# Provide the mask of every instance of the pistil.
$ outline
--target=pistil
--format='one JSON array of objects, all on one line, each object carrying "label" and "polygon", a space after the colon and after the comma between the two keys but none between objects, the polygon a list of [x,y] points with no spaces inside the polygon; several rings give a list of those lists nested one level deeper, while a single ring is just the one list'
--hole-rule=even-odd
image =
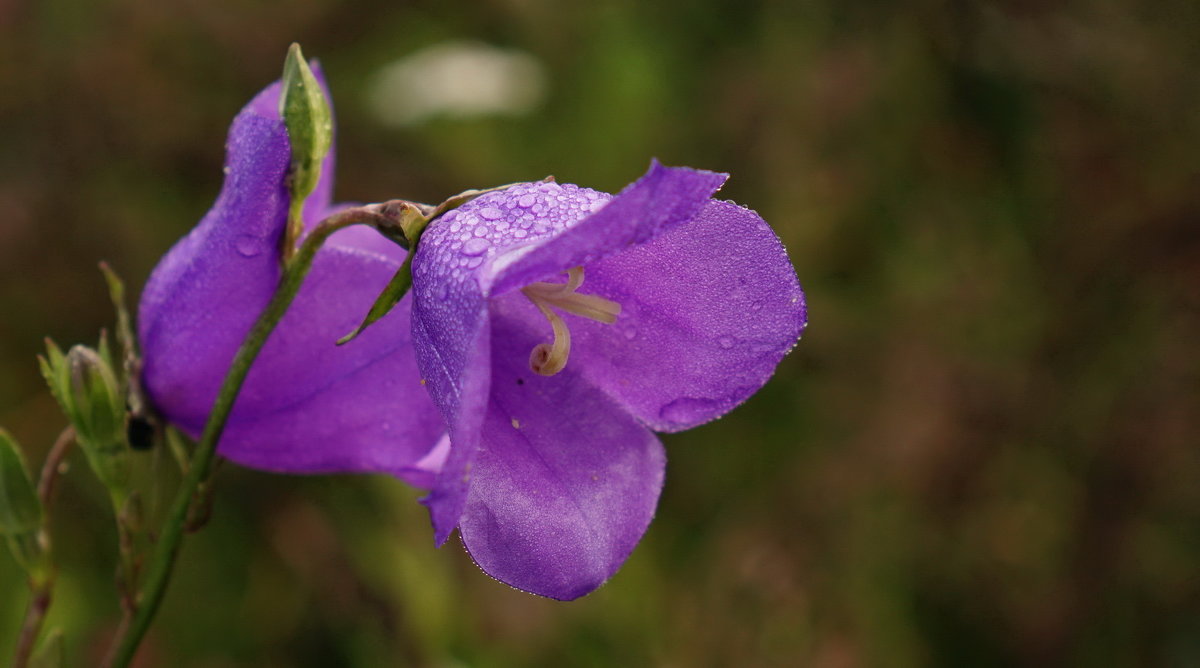
[{"label": "pistil", "polygon": [[584,272],[582,266],[568,270],[568,279],[566,283],[537,282],[523,288],[522,292],[543,314],[549,321],[553,330],[553,343],[539,343],[532,351],[530,357],[530,368],[540,375],[550,376],[558,373],[566,366],[571,346],[570,331],[562,317],[552,308],[611,325],[622,310],[620,304],[598,296],[582,294],[575,292],[583,284]]}]

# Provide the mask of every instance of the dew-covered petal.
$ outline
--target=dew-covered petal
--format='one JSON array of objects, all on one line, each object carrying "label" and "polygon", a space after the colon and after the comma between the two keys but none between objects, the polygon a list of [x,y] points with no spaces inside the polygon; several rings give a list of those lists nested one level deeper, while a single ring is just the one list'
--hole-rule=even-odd
[{"label": "dew-covered petal", "polygon": [[[223,454],[254,466],[290,472],[398,469],[420,458],[435,442],[440,431],[437,414],[419,385],[410,346],[407,308],[402,308],[377,325],[379,332],[339,349],[333,342],[355,324],[400,263],[376,254],[342,246],[323,249],[293,307],[264,347],[244,386],[219,449]],[[170,251],[151,275],[140,305],[139,331],[145,358],[144,382],[153,401],[168,419],[195,435],[201,428],[237,348],[275,289],[279,276],[279,241],[286,219],[288,196],[284,184],[290,156],[286,133],[275,108],[276,84],[259,95],[235,118],[228,141],[226,180],[218,201],[197,227]]]},{"label": "dew-covered petal", "polygon": [[469,479],[466,472],[476,452],[490,381],[489,365],[490,355],[487,300],[473,274],[450,254],[438,252],[438,233],[432,228],[424,236],[413,262],[412,311],[412,343],[422,381],[443,419],[451,446],[429,495],[421,500],[429,509],[437,545],[443,544],[456,527],[466,501]]},{"label": "dew-covered petal", "polygon": [[693,219],[713,194],[726,181],[726,174],[681,167],[665,167],[654,160],[646,174],[628,186],[606,203],[597,206],[591,214],[535,247],[524,249],[518,257],[509,256],[495,266],[493,294],[501,294],[575,266],[584,266],[649,241]]},{"label": "dew-covered petal", "polygon": [[485,572],[514,587],[540,595],[569,601],[596,589],[618,569],[640,539],[653,516],[663,481],[665,457],[660,441],[607,396],[569,370],[548,378],[530,372],[526,363],[529,349],[545,338],[547,326],[538,327],[537,312],[520,294],[511,294],[493,301],[492,387],[480,447],[472,465],[470,491],[460,528],[462,540],[473,559]]},{"label": "dew-covered petal", "polygon": [[719,417],[752,395],[769,379],[782,357],[795,345],[807,321],[805,300],[793,268],[778,237],[757,213],[728,202],[713,200],[692,221],[650,241],[586,267],[586,280],[581,291],[619,302],[623,309],[615,324],[608,325],[568,316],[574,339],[569,363],[643,422],[657,431],[680,431]]}]

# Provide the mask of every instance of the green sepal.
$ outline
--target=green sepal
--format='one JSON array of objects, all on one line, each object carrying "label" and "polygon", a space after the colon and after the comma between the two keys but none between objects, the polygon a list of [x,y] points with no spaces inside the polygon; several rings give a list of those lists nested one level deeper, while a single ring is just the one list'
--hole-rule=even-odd
[{"label": "green sepal", "polygon": [[303,228],[302,213],[305,200],[313,191],[319,181],[323,161],[332,144],[332,115],[324,91],[304,57],[298,44],[293,43],[289,49],[284,65],[279,110],[287,130],[291,151],[291,158],[288,184],[291,201],[287,228],[284,240],[284,257],[288,259],[294,250],[295,242],[300,236]]},{"label": "green sepal", "polygon": [[[389,313],[408,291],[412,285],[411,259],[416,250],[420,237],[431,222],[446,213],[484,194],[504,190],[517,184],[511,183],[491,188],[466,190],[443,201],[435,207],[398,200],[388,204],[404,207],[390,212],[401,228],[402,238],[395,237],[386,226],[375,225],[376,229],[398,243],[409,251],[403,264],[373,304],[361,323],[353,330],[338,340],[336,345],[343,345],[353,340],[367,328]],[[552,182],[555,178],[549,175],[542,182]]]},{"label": "green sepal", "polygon": [[343,345],[354,339],[364,330],[386,315],[399,303],[410,288],[412,283],[411,262],[411,251],[405,261],[373,304],[361,323],[352,331],[337,341],[337,345]]},{"label": "green sepal", "polygon": [[61,350],[53,340],[46,338],[45,342],[47,350],[46,356],[38,356],[41,372],[52,394],[72,424],[76,424],[81,421],[81,417],[76,410],[75,405],[70,395],[70,369],[65,356]]},{"label": "green sepal", "polygon": [[4,430],[0,428],[0,533],[11,536],[34,533],[41,527],[43,511],[20,448],[13,438]]}]

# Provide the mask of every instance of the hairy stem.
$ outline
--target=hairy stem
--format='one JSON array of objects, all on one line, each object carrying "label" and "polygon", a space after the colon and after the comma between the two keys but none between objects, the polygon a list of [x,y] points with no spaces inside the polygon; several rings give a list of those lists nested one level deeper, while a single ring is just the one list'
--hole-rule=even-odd
[{"label": "hairy stem", "polygon": [[[47,558],[47,567],[40,573],[30,578],[31,599],[22,624],[12,665],[16,668],[25,668],[28,664],[52,601],[55,578],[54,569]],[[59,435],[47,456],[42,469],[38,485],[38,493],[43,509],[43,523],[36,539],[41,542],[46,553],[50,548],[49,528],[53,493],[61,465],[74,443],[75,433],[73,427],[67,427]]]},{"label": "hairy stem", "polygon": [[188,518],[199,489],[208,479],[214,461],[216,448],[242,385],[253,363],[269,336],[291,305],[312,265],[316,253],[330,235],[339,230],[355,224],[378,224],[388,203],[348,209],[326,218],[306,237],[296,254],[286,261],[276,291],[239,348],[217,396],[201,437],[195,448],[185,477],[170,509],[150,562],[131,622],[118,633],[103,665],[112,668],[123,668],[129,665],[160,606],[188,525]]}]

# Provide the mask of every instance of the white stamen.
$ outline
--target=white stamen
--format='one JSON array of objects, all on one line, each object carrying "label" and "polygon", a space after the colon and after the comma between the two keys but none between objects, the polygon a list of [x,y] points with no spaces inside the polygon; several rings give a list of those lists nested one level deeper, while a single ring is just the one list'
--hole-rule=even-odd
[{"label": "white stamen", "polygon": [[575,292],[583,283],[584,274],[582,266],[568,270],[568,281],[564,283],[551,283],[541,282],[530,284],[521,290],[526,295],[551,323],[554,336],[552,344],[540,343],[532,351],[530,357],[530,368],[538,374],[549,376],[556,374],[564,368],[569,357],[571,342],[570,331],[563,319],[550,307],[607,324],[612,324],[621,311],[620,304],[598,296],[579,294]]}]

